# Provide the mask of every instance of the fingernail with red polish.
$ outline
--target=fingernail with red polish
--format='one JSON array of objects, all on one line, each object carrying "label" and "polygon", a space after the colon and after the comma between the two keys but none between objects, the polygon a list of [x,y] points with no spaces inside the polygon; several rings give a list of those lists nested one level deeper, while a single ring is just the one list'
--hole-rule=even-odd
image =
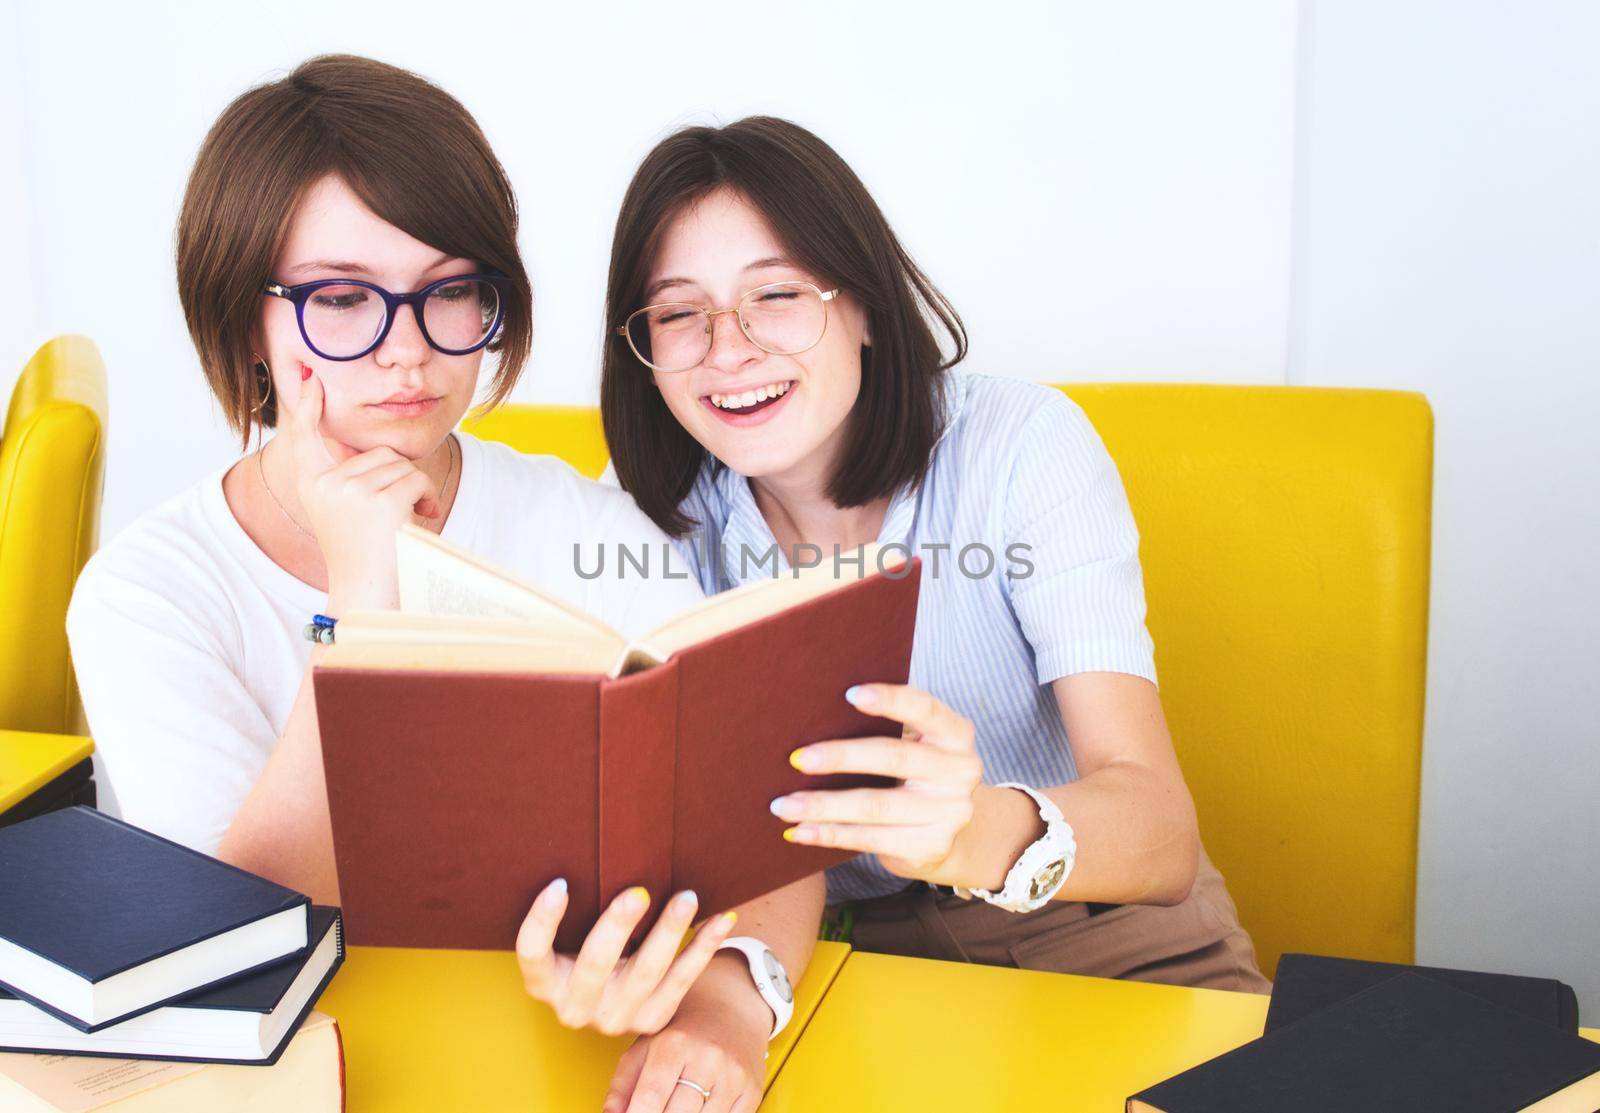
[{"label": "fingernail with red polish", "polygon": [[310,367],[301,363],[301,380],[303,382],[309,379],[313,373]]}]

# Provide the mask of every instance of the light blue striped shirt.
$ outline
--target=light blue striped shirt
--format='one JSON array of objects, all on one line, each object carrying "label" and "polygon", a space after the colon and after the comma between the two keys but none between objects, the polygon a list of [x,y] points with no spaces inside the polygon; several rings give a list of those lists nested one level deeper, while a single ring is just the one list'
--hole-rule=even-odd
[{"label": "light blue striped shirt", "polygon": [[[1115,671],[1156,680],[1152,641],[1147,631],[1137,529],[1115,464],[1079,406],[1053,387],[1000,377],[952,372],[945,377],[945,425],[921,487],[904,487],[892,497],[878,540],[906,545],[923,563],[910,681],[973,720],[986,782],[1018,781],[1042,788],[1068,783],[1078,776],[1050,681],[1081,671]],[[678,546],[709,595],[773,572],[738,558],[741,550],[763,555],[776,543],[744,477],[707,463],[681,509],[699,525]],[[909,885],[868,854],[827,871],[829,902],[888,895]]]}]

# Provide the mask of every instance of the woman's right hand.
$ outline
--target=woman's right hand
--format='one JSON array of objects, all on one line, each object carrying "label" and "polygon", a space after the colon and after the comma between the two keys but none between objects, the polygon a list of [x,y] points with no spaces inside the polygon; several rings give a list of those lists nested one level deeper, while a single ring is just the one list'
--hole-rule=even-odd
[{"label": "woman's right hand", "polygon": [[591,1027],[605,1035],[653,1034],[668,1025],[683,998],[731,932],[736,916],[729,911],[701,925],[692,942],[679,953],[679,944],[692,923],[698,905],[694,892],[678,892],[631,958],[621,958],[627,940],[649,906],[649,893],[637,886],[617,896],[599,918],[575,957],[554,952],[554,939],[568,903],[565,882],[552,882],[535,900],[519,931],[515,949],[528,994],[551,1005],[562,1024],[574,1028]]},{"label": "woman's right hand", "polygon": [[394,534],[415,513],[431,518],[440,515],[438,494],[430,477],[411,460],[387,445],[363,452],[324,437],[320,431],[325,395],[318,375],[302,378],[300,393],[288,429],[297,492],[327,566],[329,599],[338,599],[338,607],[388,608],[398,605]]}]

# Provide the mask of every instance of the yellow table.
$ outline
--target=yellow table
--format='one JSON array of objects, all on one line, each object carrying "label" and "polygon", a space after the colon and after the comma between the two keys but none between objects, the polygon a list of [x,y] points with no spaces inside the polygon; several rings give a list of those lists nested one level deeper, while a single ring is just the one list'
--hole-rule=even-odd
[{"label": "yellow table", "polygon": [[[1059,1109],[1082,1113],[1122,1113],[1126,1096],[1260,1036],[1269,1000],[1265,996],[855,953],[842,944],[822,942],[796,993],[796,1017],[773,1047],[762,1113],[867,1113]],[[617,1059],[630,1041],[562,1028],[547,1007],[526,997],[511,953],[357,947],[317,1007],[340,1020],[347,1070],[348,1113],[471,1110],[475,1113],[522,1110],[597,1113]],[[1583,1029],[1583,1035],[1600,1043],[1600,1029]]]},{"label": "yellow table", "polygon": [[[617,1060],[631,1041],[563,1028],[548,1007],[525,996],[514,953],[354,947],[316,1008],[339,1020],[346,1064],[347,1113],[439,1113],[446,1110],[598,1113]],[[769,1050],[768,1085],[777,1073],[849,952],[845,944],[819,942],[808,970],[796,987],[796,1017]]]},{"label": "yellow table", "polygon": [[88,737],[0,729],[0,814],[17,805],[91,755],[94,745]]},{"label": "yellow table", "polygon": [[[1121,1113],[1129,1095],[1261,1035],[1268,1002],[1265,996],[902,958],[853,952],[764,1100],[761,1113],[848,1113],[904,1109],[924,1113],[1070,1109],[1074,1113]],[[1600,1042],[1600,1030],[1585,1029],[1583,1034]]]}]

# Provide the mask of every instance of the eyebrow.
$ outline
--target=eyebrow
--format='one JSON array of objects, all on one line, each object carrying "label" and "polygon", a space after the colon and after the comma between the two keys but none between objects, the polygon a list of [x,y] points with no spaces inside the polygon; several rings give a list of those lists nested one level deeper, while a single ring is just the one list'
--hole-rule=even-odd
[{"label": "eyebrow", "polygon": [[[363,263],[341,260],[319,259],[299,264],[287,269],[289,274],[301,274],[318,271],[370,276],[373,272]],[[433,270],[457,257],[446,254],[442,254],[422,270],[425,272]]]},{"label": "eyebrow", "polygon": [[[691,279],[679,276],[670,276],[658,280],[650,285],[643,295],[647,301],[665,289],[675,286],[688,286],[697,284]],[[773,267],[793,267],[792,262],[786,258],[778,256],[772,256],[751,262],[743,268],[744,272]]]}]

